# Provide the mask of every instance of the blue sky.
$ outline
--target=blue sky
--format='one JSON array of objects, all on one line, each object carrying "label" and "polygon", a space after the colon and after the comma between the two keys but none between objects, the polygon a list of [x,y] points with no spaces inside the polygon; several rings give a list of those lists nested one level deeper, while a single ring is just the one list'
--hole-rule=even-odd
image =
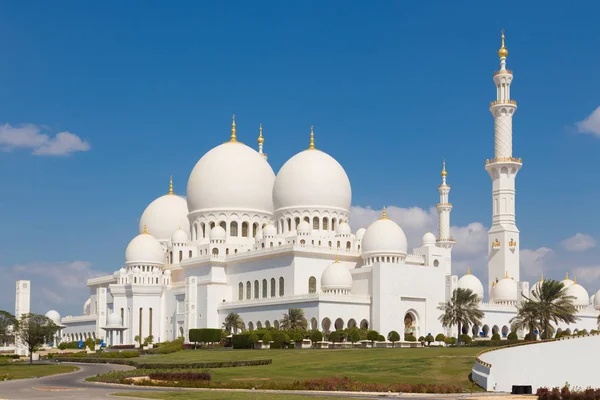
[{"label": "blue sky", "polygon": [[[596,242],[598,218],[593,215],[600,190],[595,184],[596,160],[600,146],[600,114],[586,125],[576,125],[600,107],[600,80],[596,78],[600,44],[596,26],[600,5],[593,2],[525,2],[507,7],[485,2],[410,2],[384,1],[375,3],[324,2],[176,2],[61,2],[0,3],[0,125],[25,128],[14,132],[30,135],[12,140],[13,147],[1,141],[0,263],[11,289],[0,298],[0,308],[13,308],[13,279],[46,270],[47,278],[39,281],[34,306],[41,313],[49,303],[76,314],[81,306],[65,298],[58,276],[63,273],[72,276],[84,302],[86,275],[119,269],[127,242],[136,234],[137,222],[146,204],[167,191],[169,174],[173,174],[176,192],[183,194],[192,167],[207,150],[227,140],[232,112],[237,115],[238,139],[255,147],[259,123],[263,122],[266,152],[275,171],[291,156],[307,146],[309,127],[314,124],[317,145],[340,161],[352,181],[354,206],[379,209],[384,205],[427,210],[436,203],[441,158],[447,158],[453,205],[452,225],[465,228],[476,222],[489,227],[491,186],[483,161],[493,155],[493,120],[487,108],[495,95],[492,74],[498,67],[499,32],[506,29],[509,67],[516,73],[511,95],[520,104],[514,120],[514,155],[525,159],[517,183],[517,218],[523,250],[550,249],[555,255],[540,269],[587,270],[590,292],[600,287]],[[478,263],[473,270],[486,271],[480,247],[476,256],[458,257],[457,272],[466,270],[466,263]],[[563,241],[579,233],[589,236],[583,250],[569,251]],[[56,155],[64,148],[73,150],[67,155]],[[75,135],[54,136],[66,131]]]}]

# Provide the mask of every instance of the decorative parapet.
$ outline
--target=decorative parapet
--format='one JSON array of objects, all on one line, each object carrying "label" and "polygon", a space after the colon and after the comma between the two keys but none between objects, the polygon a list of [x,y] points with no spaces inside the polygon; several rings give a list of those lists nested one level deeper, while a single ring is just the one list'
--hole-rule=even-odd
[{"label": "decorative parapet", "polygon": [[500,158],[487,159],[486,161],[486,165],[499,162],[511,162],[523,164],[523,160],[522,158],[504,157],[498,157]]},{"label": "decorative parapet", "polygon": [[494,76],[502,74],[508,74],[513,75],[513,71],[512,70],[504,69],[506,70],[502,70],[496,71],[494,72]]},{"label": "decorative parapet", "polygon": [[253,307],[283,302],[282,303],[309,301],[328,301],[347,302],[359,304],[371,304],[371,296],[367,295],[359,295],[345,294],[320,292],[318,293],[308,293],[297,295],[286,296],[244,300],[220,303],[219,308]]},{"label": "decorative parapet", "polygon": [[426,264],[425,263],[425,258],[423,255],[415,254],[408,254],[405,259],[405,262],[408,263],[412,263],[422,265]]},{"label": "decorative parapet", "polygon": [[490,107],[492,107],[498,105],[517,105],[517,102],[514,100],[497,100],[490,102]]}]

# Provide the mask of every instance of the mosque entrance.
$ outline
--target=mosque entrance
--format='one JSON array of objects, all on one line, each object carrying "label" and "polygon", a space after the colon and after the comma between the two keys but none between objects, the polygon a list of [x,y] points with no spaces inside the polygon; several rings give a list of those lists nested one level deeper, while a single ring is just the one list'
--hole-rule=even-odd
[{"label": "mosque entrance", "polygon": [[405,314],[404,321],[404,335],[415,335],[416,337],[416,319],[414,315],[409,312]]}]

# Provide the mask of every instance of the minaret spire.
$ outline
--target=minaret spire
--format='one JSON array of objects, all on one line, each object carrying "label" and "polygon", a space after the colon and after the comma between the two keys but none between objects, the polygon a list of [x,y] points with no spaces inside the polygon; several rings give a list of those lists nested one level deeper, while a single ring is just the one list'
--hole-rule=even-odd
[{"label": "minaret spire", "polygon": [[454,246],[455,240],[450,237],[450,213],[453,207],[451,203],[449,203],[449,197],[450,187],[447,183],[447,177],[448,173],[446,169],[446,164],[445,160],[442,160],[442,172],[441,170],[442,183],[437,187],[440,195],[440,200],[436,207],[438,211],[439,220],[438,224],[439,232],[439,236],[437,242],[438,246],[450,249]]},{"label": "minaret spire", "polygon": [[171,195],[175,194],[174,193],[173,191],[173,187],[172,174],[170,177],[169,187],[169,191],[168,194]]},{"label": "minaret spire", "polygon": [[310,130],[310,139],[309,150],[315,150],[314,137],[314,127],[315,126],[311,125]]},{"label": "minaret spire", "polygon": [[494,73],[493,79],[496,90],[496,100],[490,103],[490,111],[494,118],[494,158],[486,161],[486,169],[492,180],[492,225],[488,234],[488,289],[492,288],[493,281],[507,274],[518,282],[520,278],[519,263],[519,231],[516,225],[515,208],[516,203],[515,178],[522,165],[522,159],[513,157],[512,148],[512,136],[513,116],[517,108],[517,102],[511,99],[511,86],[513,78],[513,72],[505,68],[508,51],[505,45],[504,31],[501,33],[501,46],[497,53],[500,59],[500,70]]},{"label": "minaret spire", "polygon": [[236,125],[235,118],[235,114],[232,115],[232,120],[231,135],[230,142],[237,142],[236,131]]}]

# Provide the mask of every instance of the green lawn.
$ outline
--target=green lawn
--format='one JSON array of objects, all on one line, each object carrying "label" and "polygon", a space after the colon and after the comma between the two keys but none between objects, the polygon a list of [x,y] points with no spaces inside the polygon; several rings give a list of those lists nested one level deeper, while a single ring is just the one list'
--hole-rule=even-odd
[{"label": "green lawn", "polygon": [[212,361],[266,359],[273,359],[272,365],[250,367],[220,368],[212,369],[213,381],[291,381],[344,376],[365,382],[390,384],[401,383],[458,384],[469,390],[472,386],[468,378],[476,356],[482,348],[406,348],[401,349],[279,350],[187,350],[165,355],[146,356],[139,358],[140,362],[157,363],[188,363]]},{"label": "green lawn", "polygon": [[40,377],[62,373],[71,372],[79,369],[78,367],[69,365],[58,365],[36,364],[29,365],[28,363],[20,363],[4,364],[0,365],[0,380],[5,379],[22,379],[27,378]]},{"label": "green lawn", "polygon": [[333,397],[292,395],[285,394],[247,393],[217,392],[188,392],[137,392],[117,393],[111,394],[117,396],[142,398],[147,399],[164,399],[169,400],[173,399],[206,400],[306,400],[310,399],[319,400],[331,400]]}]

